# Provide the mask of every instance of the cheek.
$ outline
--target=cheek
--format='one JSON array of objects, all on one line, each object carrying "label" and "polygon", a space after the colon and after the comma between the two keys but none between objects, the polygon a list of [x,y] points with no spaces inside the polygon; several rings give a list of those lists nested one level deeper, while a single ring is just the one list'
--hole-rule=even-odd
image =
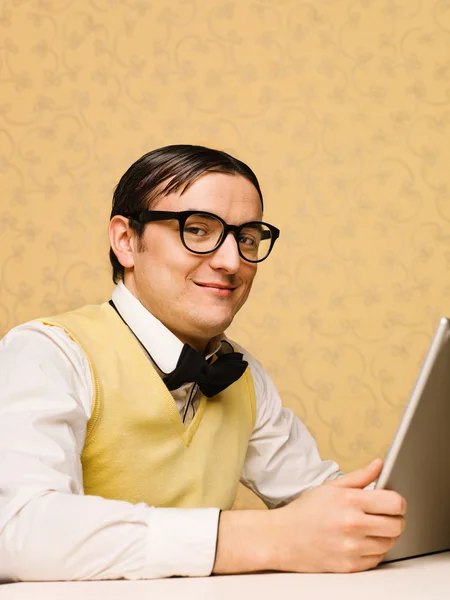
[{"label": "cheek", "polygon": [[245,299],[251,290],[252,284],[256,275],[257,270],[256,266],[250,266],[245,265],[243,271],[241,271],[241,278],[244,284],[243,295]]},{"label": "cheek", "polygon": [[250,285],[251,285],[256,275],[257,271],[257,265],[246,264],[243,268],[244,268],[243,274],[242,276],[245,281]]},{"label": "cheek", "polygon": [[163,244],[159,245],[155,244],[149,244],[144,252],[140,253],[136,263],[136,270],[139,274],[141,280],[147,287],[157,289],[159,294],[164,295],[164,291],[174,290],[174,288],[184,288],[188,280],[192,278],[195,273],[202,265],[202,259],[187,252],[183,247],[179,248],[178,245]]}]

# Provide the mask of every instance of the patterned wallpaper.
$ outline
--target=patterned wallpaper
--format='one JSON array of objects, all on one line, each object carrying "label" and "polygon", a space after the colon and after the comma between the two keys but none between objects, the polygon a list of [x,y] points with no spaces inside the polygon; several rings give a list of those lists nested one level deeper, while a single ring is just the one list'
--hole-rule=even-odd
[{"label": "patterned wallpaper", "polygon": [[[229,332],[265,364],[287,404],[304,420],[317,439],[323,456],[336,459],[348,470],[386,452],[439,316],[450,313],[450,3],[446,0],[92,0],[0,0],[0,221],[2,240],[0,255],[0,333],[27,319],[106,299],[111,291],[106,230],[113,187],[127,167],[145,151],[171,143],[199,143],[227,150],[250,164],[260,178],[266,201],[266,217],[283,231],[272,257],[260,268],[252,296]],[[254,501],[244,493],[239,502],[247,507]]]}]

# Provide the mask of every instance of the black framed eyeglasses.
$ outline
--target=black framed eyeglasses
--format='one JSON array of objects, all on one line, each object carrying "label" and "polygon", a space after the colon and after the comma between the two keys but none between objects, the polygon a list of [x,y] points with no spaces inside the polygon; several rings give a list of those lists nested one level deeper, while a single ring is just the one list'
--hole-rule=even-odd
[{"label": "black framed eyeglasses", "polygon": [[267,259],[281,231],[274,226],[261,221],[253,221],[237,226],[228,224],[218,216],[210,212],[188,210],[179,212],[150,210],[131,214],[125,216],[142,224],[154,221],[173,220],[178,220],[181,240],[184,246],[188,251],[198,254],[208,254],[218,249],[224,241],[229,233],[233,234],[236,240],[239,254],[244,260],[255,264]]}]

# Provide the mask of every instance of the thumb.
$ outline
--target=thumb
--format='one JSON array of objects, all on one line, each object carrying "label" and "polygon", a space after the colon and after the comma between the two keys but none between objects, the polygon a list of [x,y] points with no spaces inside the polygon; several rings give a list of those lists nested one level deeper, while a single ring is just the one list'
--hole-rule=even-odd
[{"label": "thumb", "polygon": [[366,466],[353,471],[329,483],[339,487],[357,488],[362,489],[377,479],[381,471],[383,462],[379,457]]}]

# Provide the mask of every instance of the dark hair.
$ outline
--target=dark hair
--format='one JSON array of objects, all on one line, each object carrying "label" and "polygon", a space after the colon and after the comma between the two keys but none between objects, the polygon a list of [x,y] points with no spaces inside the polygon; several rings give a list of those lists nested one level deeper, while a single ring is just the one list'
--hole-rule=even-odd
[{"label": "dark hair", "polygon": [[[111,218],[116,215],[128,215],[150,209],[152,204],[159,198],[182,189],[182,194],[201,175],[206,172],[216,172],[241,175],[250,181],[255,187],[263,204],[263,197],[256,175],[246,164],[222,151],[194,145],[170,145],[149,152],[136,161],[123,175],[114,191]],[[111,247],[110,250],[110,260],[113,270],[113,280],[116,284],[124,276],[124,268],[118,260]],[[130,218],[130,226],[141,240],[145,225]],[[167,186],[161,185],[168,180]]]}]

